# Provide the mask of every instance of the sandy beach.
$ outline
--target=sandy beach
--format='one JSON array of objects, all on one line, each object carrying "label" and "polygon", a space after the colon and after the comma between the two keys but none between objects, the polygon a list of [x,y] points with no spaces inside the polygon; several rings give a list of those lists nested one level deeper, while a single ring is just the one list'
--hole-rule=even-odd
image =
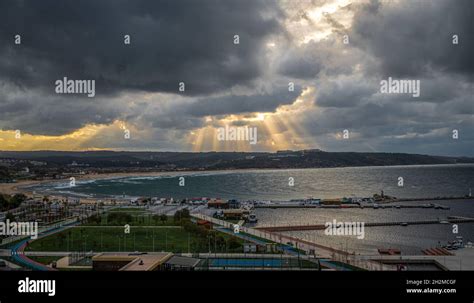
[{"label": "sandy beach", "polygon": [[29,180],[25,180],[15,183],[0,183],[0,192],[1,194],[5,194],[12,195],[18,193],[24,193],[26,192],[18,187],[33,185],[40,184],[43,182],[47,182],[45,181]]},{"label": "sandy beach", "polygon": [[[26,187],[47,183],[65,182],[69,179],[65,178],[66,179],[54,180],[56,179],[44,180],[21,180],[15,183],[0,183],[0,193],[12,195],[17,193],[32,194]],[[119,178],[129,177],[148,176],[158,176],[162,175],[190,173],[190,172],[136,172],[132,173],[114,173],[96,174],[78,175],[74,176],[77,181],[106,179]]]},{"label": "sandy beach", "polygon": [[[116,178],[137,177],[148,177],[168,175],[177,176],[187,175],[199,172],[200,173],[207,171],[170,171],[168,172],[136,172],[114,173],[95,174],[77,175],[73,176],[76,178],[76,182],[91,180],[112,179]],[[68,178],[63,179],[34,180],[21,180],[15,183],[0,183],[0,193],[12,195],[12,194],[21,193],[28,195],[34,194],[27,187],[47,183],[61,183],[68,182]]]}]

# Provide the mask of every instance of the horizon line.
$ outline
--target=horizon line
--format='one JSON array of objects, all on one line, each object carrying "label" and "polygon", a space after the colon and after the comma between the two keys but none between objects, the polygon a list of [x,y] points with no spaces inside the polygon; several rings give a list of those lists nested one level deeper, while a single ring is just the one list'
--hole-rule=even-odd
[{"label": "horizon line", "polygon": [[456,156],[450,155],[424,154],[420,153],[400,152],[374,151],[328,151],[315,148],[315,149],[284,150],[270,151],[213,151],[215,150],[207,151],[174,151],[166,150],[168,151],[145,150],[118,150],[108,149],[86,150],[73,150],[75,151],[67,150],[0,150],[0,153],[24,153],[31,152],[29,153],[40,152],[51,152],[74,153],[108,152],[121,153],[189,153],[193,154],[208,153],[236,153],[259,154],[274,154],[280,152],[301,152],[308,151],[330,153],[355,153],[378,154],[396,154],[417,155],[439,157],[462,158],[474,158],[474,155],[470,156],[466,155]]}]

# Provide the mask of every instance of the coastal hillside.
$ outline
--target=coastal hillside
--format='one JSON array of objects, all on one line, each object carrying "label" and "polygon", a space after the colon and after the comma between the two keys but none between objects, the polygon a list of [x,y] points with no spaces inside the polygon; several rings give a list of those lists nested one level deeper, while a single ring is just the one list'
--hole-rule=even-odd
[{"label": "coastal hillside", "polygon": [[300,151],[280,151],[273,153],[263,152],[259,153],[229,152],[206,152],[202,153],[180,152],[125,152],[103,151],[79,152],[44,151],[20,152],[0,152],[0,167],[4,167],[3,171],[6,175],[5,168],[19,168],[27,166],[38,168],[44,167],[93,168],[105,168],[112,169],[116,168],[168,170],[213,170],[262,168],[269,169],[304,168],[342,167],[365,166],[418,165],[441,164],[474,163],[474,159],[465,157],[450,157],[414,154],[392,153],[327,152],[319,150],[302,150]]}]

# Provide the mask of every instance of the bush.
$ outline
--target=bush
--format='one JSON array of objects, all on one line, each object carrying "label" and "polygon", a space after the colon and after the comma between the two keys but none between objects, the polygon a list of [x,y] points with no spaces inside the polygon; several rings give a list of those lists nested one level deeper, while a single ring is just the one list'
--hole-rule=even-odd
[{"label": "bush", "polygon": [[181,209],[183,210],[176,211],[174,215],[174,220],[175,222],[179,222],[183,220],[186,220],[190,218],[190,213],[188,209]]},{"label": "bush", "polygon": [[228,245],[229,249],[235,249],[240,247],[241,246],[239,242],[236,238],[233,237],[228,240]]},{"label": "bush", "polygon": [[101,216],[99,215],[95,215],[91,216],[88,220],[88,223],[93,224],[100,225],[102,220],[101,221]]},{"label": "bush", "polygon": [[108,222],[111,223],[118,225],[124,225],[133,221],[133,218],[131,214],[121,212],[117,212],[115,213],[110,213],[107,217]]}]

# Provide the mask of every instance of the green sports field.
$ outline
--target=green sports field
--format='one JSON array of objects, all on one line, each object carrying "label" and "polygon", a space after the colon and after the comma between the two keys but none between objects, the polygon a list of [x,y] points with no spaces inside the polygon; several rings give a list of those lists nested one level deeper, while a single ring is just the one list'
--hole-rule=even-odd
[{"label": "green sports field", "polygon": [[138,251],[142,252],[165,251],[180,253],[208,252],[210,247],[212,252],[241,252],[243,248],[238,248],[229,249],[227,243],[229,238],[225,235],[219,235],[225,241],[214,241],[214,238],[203,238],[189,233],[180,227],[132,227],[129,234],[124,233],[124,227],[105,227],[76,227],[32,242],[26,249],[30,251],[92,251],[96,252],[111,251],[115,252],[126,251],[131,252]]}]

